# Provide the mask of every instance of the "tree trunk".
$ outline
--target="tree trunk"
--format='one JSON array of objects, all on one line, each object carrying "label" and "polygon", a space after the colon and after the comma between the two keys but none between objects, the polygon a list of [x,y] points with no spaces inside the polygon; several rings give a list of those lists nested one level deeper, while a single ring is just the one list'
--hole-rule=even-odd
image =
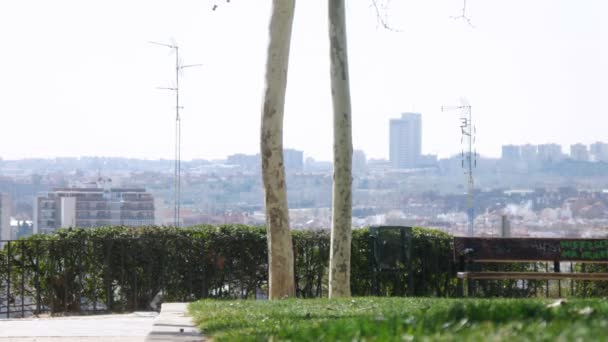
[{"label": "tree trunk", "polygon": [[350,275],[352,204],[352,131],[350,93],[349,84],[345,16],[344,0],[328,0],[329,8],[329,27],[331,71],[331,79],[334,125],[334,166],[333,199],[329,280],[329,297],[347,297],[351,296],[350,283]]},{"label": "tree trunk", "polygon": [[290,232],[283,157],[283,124],[284,108],[291,34],[295,5],[295,0],[273,0],[271,20],[269,29],[270,39],[267,54],[264,101],[261,124],[261,151],[263,180],[265,191],[269,273],[269,299],[279,299],[295,296],[294,267],[292,241]]}]

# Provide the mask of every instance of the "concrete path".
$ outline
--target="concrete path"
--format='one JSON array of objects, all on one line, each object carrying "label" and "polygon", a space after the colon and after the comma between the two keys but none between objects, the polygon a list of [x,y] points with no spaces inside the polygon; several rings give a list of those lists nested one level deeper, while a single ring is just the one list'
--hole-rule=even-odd
[{"label": "concrete path", "polygon": [[187,303],[167,303],[162,305],[161,313],[151,312],[138,312],[126,314],[79,316],[44,318],[0,319],[0,341],[23,342],[29,341],[44,342],[57,342],[61,341],[74,342],[78,341],[89,342],[107,341],[116,342],[173,341],[177,342],[196,341],[203,341],[203,337],[198,332],[187,313]]},{"label": "concrete path", "polygon": [[120,342],[143,341],[152,329],[154,320],[159,314],[155,312],[137,312],[129,314],[105,315],[77,316],[44,318],[32,318],[0,320],[0,341],[70,341],[113,341]]},{"label": "concrete path", "polygon": [[152,330],[145,340],[147,342],[165,341],[184,342],[204,341],[204,338],[199,334],[198,330],[192,321],[190,316],[188,315],[187,308],[188,303],[163,303],[161,307],[161,313],[155,318]]}]

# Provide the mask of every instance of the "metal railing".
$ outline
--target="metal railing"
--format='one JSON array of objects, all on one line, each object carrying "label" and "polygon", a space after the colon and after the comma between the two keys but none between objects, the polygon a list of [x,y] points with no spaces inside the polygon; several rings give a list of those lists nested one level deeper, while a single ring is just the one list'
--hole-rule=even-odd
[{"label": "metal railing", "polygon": [[245,298],[254,296],[265,288],[267,265],[258,261],[252,263],[245,254],[237,250],[228,255],[215,249],[196,239],[180,238],[163,239],[151,238],[114,238],[108,239],[54,240],[26,240],[0,241],[0,318],[23,317],[45,313],[85,313],[114,312],[158,309],[164,300],[185,301],[208,297],[231,298]]}]

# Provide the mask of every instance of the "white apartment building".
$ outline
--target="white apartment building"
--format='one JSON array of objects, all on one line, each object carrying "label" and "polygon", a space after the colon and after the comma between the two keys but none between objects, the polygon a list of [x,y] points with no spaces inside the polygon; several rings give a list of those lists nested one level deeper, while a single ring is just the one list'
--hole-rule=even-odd
[{"label": "white apartment building", "polygon": [[421,113],[403,113],[400,119],[390,119],[390,128],[389,155],[392,168],[412,168],[417,166],[421,157],[421,140],[422,136],[421,117]]},{"label": "white apartment building", "polygon": [[538,156],[541,162],[556,162],[562,160],[564,156],[562,153],[562,146],[554,143],[548,144],[542,144],[538,145]]},{"label": "white apartment building", "polygon": [[599,161],[608,162],[608,144],[606,143],[601,142],[597,142],[590,145],[590,153],[593,157],[594,162],[595,161]]},{"label": "white apartment building", "polygon": [[521,158],[522,151],[521,146],[515,145],[504,145],[503,144],[502,149],[501,159],[508,161],[519,161]]},{"label": "white apartment building", "polygon": [[155,224],[155,205],[153,196],[144,189],[136,188],[119,188],[95,187],[93,188],[60,188],[48,193],[41,194],[36,197],[34,205],[34,233],[53,233],[57,228],[76,227],[119,226],[142,226]]},{"label": "white apartment building", "polygon": [[589,161],[589,152],[586,145],[579,143],[570,146],[570,155],[571,159],[578,161]]},{"label": "white apartment building", "polygon": [[283,149],[284,162],[285,170],[295,172],[303,172],[303,151],[292,149]]},{"label": "white apartment building", "polygon": [[538,159],[538,146],[536,145],[527,144],[522,146],[521,147],[521,157],[523,161],[530,163],[536,162]]}]

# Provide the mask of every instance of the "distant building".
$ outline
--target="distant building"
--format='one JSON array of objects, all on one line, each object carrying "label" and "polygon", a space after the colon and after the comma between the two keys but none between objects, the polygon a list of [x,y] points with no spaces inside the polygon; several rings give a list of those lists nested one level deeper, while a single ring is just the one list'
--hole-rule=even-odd
[{"label": "distant building", "polygon": [[601,161],[608,162],[608,144],[606,143],[601,142],[597,142],[590,145],[590,153],[593,158],[594,161]]},{"label": "distant building", "polygon": [[367,160],[364,151],[360,150],[355,150],[353,151],[352,164],[352,169],[354,173],[362,173],[366,171],[367,167]]},{"label": "distant building", "polygon": [[534,162],[538,160],[538,147],[535,145],[527,144],[522,146],[521,145],[520,151],[521,149],[521,157],[523,161],[530,163]]},{"label": "distant building", "polygon": [[55,189],[51,192],[37,196],[34,205],[34,233],[53,233],[57,228],[72,227],[93,227],[115,225],[134,226],[155,225],[155,208],[153,196],[142,189],[115,188],[105,187],[95,187],[93,188],[67,188]]},{"label": "distant building", "polygon": [[226,164],[231,165],[236,165],[240,167],[243,171],[260,172],[261,166],[261,161],[260,154],[253,155],[239,154],[234,154],[227,157]]},{"label": "distant building", "polygon": [[0,193],[0,240],[10,240],[14,238],[11,233],[10,219],[11,201],[10,196],[5,193]]},{"label": "distant building", "polygon": [[437,167],[438,165],[438,160],[437,155],[421,155],[418,162],[418,166],[421,167]]},{"label": "distant building", "polygon": [[552,143],[550,144],[544,144],[538,145],[538,156],[540,161],[545,162],[554,162],[559,161],[563,159],[562,149],[560,145]]},{"label": "distant building", "polygon": [[332,171],[333,167],[333,166],[332,162],[328,161],[317,161],[313,159],[315,158],[307,157],[304,166],[305,172],[316,173],[328,173]]},{"label": "distant building", "polygon": [[400,119],[391,119],[389,124],[390,126],[389,157],[392,168],[412,168],[418,166],[421,154],[421,141],[422,135],[421,118],[421,114],[417,113],[403,113]]},{"label": "distant building", "polygon": [[521,146],[515,145],[503,145],[502,148],[502,153],[501,158],[506,161],[519,161],[521,158]]},{"label": "distant building", "polygon": [[570,155],[571,159],[578,161],[589,161],[589,152],[586,145],[578,143],[570,146]]},{"label": "distant building", "polygon": [[373,158],[368,161],[367,167],[370,172],[380,173],[384,173],[390,170],[391,168],[391,164],[389,160],[383,159],[373,159]]},{"label": "distant building", "polygon": [[303,172],[303,151],[292,149],[283,149],[285,171],[298,172]]},{"label": "distant building", "polygon": [[[261,157],[259,153],[255,155],[239,154],[234,154],[227,157],[226,164],[238,166],[242,171],[261,172]],[[303,151],[292,149],[284,149],[283,154],[285,170],[291,172],[302,172],[304,166]]]}]

